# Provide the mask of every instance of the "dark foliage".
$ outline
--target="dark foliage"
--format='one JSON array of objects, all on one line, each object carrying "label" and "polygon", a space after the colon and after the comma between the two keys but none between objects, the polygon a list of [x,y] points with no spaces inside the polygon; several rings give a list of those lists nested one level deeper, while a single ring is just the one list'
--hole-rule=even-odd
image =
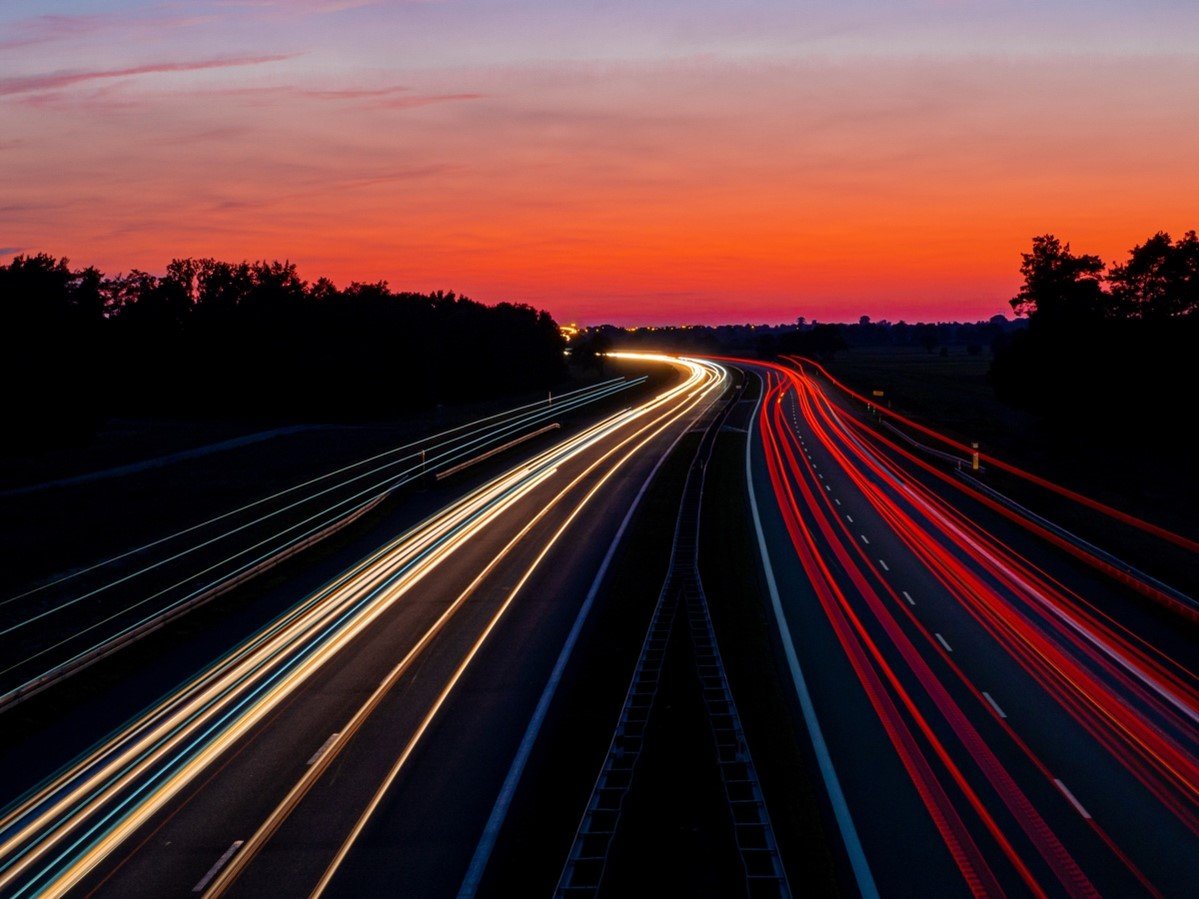
[{"label": "dark foliage", "polygon": [[665,327],[623,329],[607,325],[587,329],[584,336],[604,335],[612,347],[627,349],[650,349],[688,353],[718,353],[766,358],[786,353],[829,357],[840,351],[860,347],[921,348],[930,353],[952,347],[962,347],[973,355],[981,354],[984,346],[993,346],[1027,325],[998,315],[987,321],[922,323],[872,321],[869,316],[861,316],[857,323],[847,324],[818,323],[800,315],[795,324],[779,325],[753,324]]},{"label": "dark foliage", "polygon": [[1028,316],[1029,328],[1013,337],[997,354],[990,373],[997,393],[1005,401],[1037,411],[1058,426],[1107,433],[1114,439],[1140,440],[1148,436],[1172,437],[1191,430],[1189,394],[1199,372],[1199,241],[1193,231],[1177,242],[1160,232],[1131,251],[1128,261],[1105,270],[1099,257],[1077,254],[1050,234],[1035,238],[1021,268],[1025,282],[1011,304],[1018,314]]},{"label": "dark foliage", "polygon": [[839,351],[849,348],[842,331],[842,326],[831,324],[815,324],[811,328],[797,329],[787,332],[778,338],[776,346],[777,352],[781,354],[794,354],[825,359],[832,358]]},{"label": "dark foliage", "polygon": [[41,255],[17,258],[0,269],[0,314],[4,330],[3,374],[21,446],[85,439],[108,414],[155,416],[198,415],[326,419],[376,417],[448,401],[480,398],[508,391],[550,386],[563,376],[562,339],[549,314],[525,305],[486,306],[451,293],[395,293],[385,283],[353,283],[342,291],[324,278],[308,285],[287,262],[228,263],[210,259],[173,261],[161,277],[137,271],[107,279],[95,269],[72,270],[67,260]]}]

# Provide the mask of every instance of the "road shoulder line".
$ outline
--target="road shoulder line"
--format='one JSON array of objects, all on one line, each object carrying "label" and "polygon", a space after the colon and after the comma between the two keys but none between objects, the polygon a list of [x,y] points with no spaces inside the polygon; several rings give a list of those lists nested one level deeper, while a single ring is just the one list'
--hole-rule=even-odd
[{"label": "road shoulder line", "polygon": [[569,633],[516,752],[457,894],[457,899],[472,899],[476,895],[535,743],[584,625],[619,546],[644,496],[666,459],[670,457],[681,440],[691,431],[689,427],[680,432],[661,455],[640,487],[610,544]]},{"label": "road shoulder line", "polygon": [[[753,483],[751,456],[753,429],[752,424],[747,434],[745,460],[747,487],[753,521],[773,610],[804,719],[815,753],[817,762],[860,893],[866,899],[877,899],[879,894],[854,824],[817,717],[782,608],[780,596],[767,549]],[[759,377],[763,387],[751,417],[751,422],[755,421],[766,390],[765,379]]]}]

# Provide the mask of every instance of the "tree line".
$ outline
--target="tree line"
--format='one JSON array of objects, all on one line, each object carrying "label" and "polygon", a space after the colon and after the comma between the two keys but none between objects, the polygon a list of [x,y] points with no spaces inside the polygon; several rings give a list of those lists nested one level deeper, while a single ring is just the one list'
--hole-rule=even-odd
[{"label": "tree line", "polygon": [[160,276],[137,270],[109,277],[94,267],[73,268],[67,259],[39,254],[19,257],[0,267],[0,320],[3,324],[3,355],[0,366],[9,401],[6,413],[17,437],[8,449],[87,438],[110,415],[243,417],[323,420],[384,416],[445,402],[475,399],[510,391],[550,386],[564,376],[561,335],[550,314],[522,304],[484,305],[453,293],[394,292],[386,282],[355,282],[341,289],[326,278],[305,282],[290,261],[226,262],[213,259],[175,259]]},{"label": "tree line", "polygon": [[1035,237],[1030,252],[1022,254],[1022,285],[1010,304],[1018,315],[1028,318],[1028,328],[1012,336],[996,355],[990,374],[999,398],[1038,412],[1051,421],[1071,427],[1087,424],[1118,439],[1137,440],[1156,435],[1176,435],[1192,430],[1193,398],[1199,364],[1199,237],[1191,230],[1177,241],[1161,231],[1129,251],[1127,260],[1107,266],[1097,255],[1075,253],[1068,244],[1049,234]]},{"label": "tree line", "polygon": [[738,324],[707,326],[628,328],[606,325],[587,328],[578,341],[572,343],[574,355],[590,352],[591,341],[598,341],[604,347],[668,350],[686,353],[722,353],[732,355],[754,355],[766,358],[784,354],[796,354],[830,359],[839,351],[862,347],[917,348],[929,353],[944,352],[959,346],[972,355],[979,355],[992,346],[1000,344],[1012,333],[1025,327],[1025,323],[997,315],[986,321],[970,322],[938,322],[874,321],[864,314],[856,323],[822,323],[799,316],[793,324]]}]

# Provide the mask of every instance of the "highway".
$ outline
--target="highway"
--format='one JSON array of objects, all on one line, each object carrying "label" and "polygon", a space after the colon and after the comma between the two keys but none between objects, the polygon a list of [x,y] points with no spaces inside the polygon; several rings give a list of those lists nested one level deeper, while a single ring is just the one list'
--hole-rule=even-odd
[{"label": "highway", "polygon": [[0,600],[0,709],[5,708],[127,646],[152,631],[258,575],[368,514],[402,488],[449,475],[491,454],[560,427],[563,421],[618,399],[645,378],[613,378],[565,393],[555,399],[520,406],[380,452],[181,528],[104,559],[76,566]]},{"label": "highway", "polygon": [[809,366],[742,362],[736,363],[764,378],[763,397],[747,439],[746,469],[783,652],[787,654],[802,723],[823,781],[831,832],[840,837],[846,891],[888,896],[1011,895],[1192,895],[1199,880],[1199,683],[1193,625],[1181,615],[1172,625],[1141,605],[1141,597],[969,497],[857,415]]},{"label": "highway", "polygon": [[682,370],[678,384],[522,459],[393,539],[190,676],[0,812],[0,892],[4,895],[336,895],[455,895],[535,706],[609,545],[656,462],[723,392],[728,379],[719,364],[643,356]]}]

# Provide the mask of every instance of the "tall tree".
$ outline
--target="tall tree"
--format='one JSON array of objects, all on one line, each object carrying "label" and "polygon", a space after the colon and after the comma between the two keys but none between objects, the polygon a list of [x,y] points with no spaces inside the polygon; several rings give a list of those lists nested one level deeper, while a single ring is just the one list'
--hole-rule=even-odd
[{"label": "tall tree", "polygon": [[1069,243],[1064,244],[1052,234],[1034,237],[1031,252],[1022,254],[1021,273],[1024,279],[1018,294],[1009,302],[1017,314],[1028,316],[1034,324],[1054,330],[1085,324],[1103,318],[1109,306],[1100,281],[1105,265],[1097,255],[1074,255]]},{"label": "tall tree", "polygon": [[1112,267],[1108,279],[1116,306],[1123,315],[1150,320],[1159,320],[1191,315],[1199,312],[1199,238],[1193,230],[1175,243],[1167,232],[1159,232],[1130,251],[1127,262]]}]

